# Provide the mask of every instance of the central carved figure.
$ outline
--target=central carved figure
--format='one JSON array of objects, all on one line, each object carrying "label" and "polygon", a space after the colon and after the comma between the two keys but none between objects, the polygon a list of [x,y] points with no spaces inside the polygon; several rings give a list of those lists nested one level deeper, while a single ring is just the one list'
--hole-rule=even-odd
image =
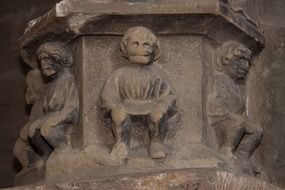
[{"label": "central carved figure", "polygon": [[167,123],[168,119],[176,113],[176,98],[174,90],[168,78],[155,62],[160,58],[160,45],[157,38],[148,28],[142,27],[133,27],[128,29],[121,41],[120,45],[122,56],[129,60],[129,64],[115,71],[106,82],[101,93],[102,106],[111,112],[111,116],[114,126],[113,130],[116,140],[110,155],[117,159],[124,159],[128,157],[128,147],[130,139],[130,129],[133,118],[139,118],[148,128],[150,140],[149,151],[150,157],[154,159],[161,159],[165,158],[167,154],[164,144],[164,139],[168,128]]}]

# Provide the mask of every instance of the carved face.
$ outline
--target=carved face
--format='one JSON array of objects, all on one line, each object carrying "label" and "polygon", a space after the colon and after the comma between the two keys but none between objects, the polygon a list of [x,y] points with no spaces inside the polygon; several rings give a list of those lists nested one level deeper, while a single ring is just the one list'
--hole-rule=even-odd
[{"label": "carved face", "polygon": [[128,54],[128,58],[131,63],[138,64],[148,64],[152,62],[154,58],[154,47],[153,49],[154,43],[151,37],[148,33],[140,33],[142,34],[133,35],[129,38],[127,43],[127,47],[126,49]]},{"label": "carved face", "polygon": [[61,65],[56,62],[56,58],[49,55],[45,53],[41,53],[38,57],[39,58],[42,74],[47,77],[55,77],[59,70],[60,71],[61,69]]},{"label": "carved face", "polygon": [[236,59],[231,61],[225,66],[225,70],[232,78],[237,79],[244,79],[246,77],[249,70],[249,65],[250,57],[246,55],[241,55],[240,57]]}]

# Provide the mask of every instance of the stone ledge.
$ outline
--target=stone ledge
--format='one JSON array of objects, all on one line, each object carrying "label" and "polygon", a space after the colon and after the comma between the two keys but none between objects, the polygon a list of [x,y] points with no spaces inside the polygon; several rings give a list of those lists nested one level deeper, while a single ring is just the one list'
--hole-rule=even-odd
[{"label": "stone ledge", "polygon": [[51,190],[55,189],[60,190],[69,190],[67,189],[82,190],[92,189],[109,190],[113,189],[120,190],[280,190],[282,189],[273,185],[255,178],[242,176],[236,176],[230,173],[223,171],[218,171],[211,169],[188,169],[186,170],[177,170],[154,173],[149,174],[125,175],[105,178],[77,180],[47,184],[41,184],[29,185],[7,189],[8,190],[32,190],[30,189],[39,190]]},{"label": "stone ledge", "polygon": [[[138,1],[134,2],[109,0],[108,2],[92,0],[81,1],[75,0],[63,0],[47,13],[41,17],[35,19],[30,22],[24,34],[19,40],[19,44],[24,61],[35,68],[36,60],[33,55],[38,45],[44,41],[59,41],[69,42],[82,35],[122,35],[126,29],[125,25],[120,24],[122,20],[123,24],[127,20],[132,25],[132,21],[137,25],[144,25],[153,29],[156,34],[178,34],[205,35],[213,39],[217,40],[219,37],[217,30],[224,30],[230,34],[240,32],[239,40],[246,42],[253,49],[261,49],[264,45],[264,37],[250,20],[241,14],[236,12],[227,4],[219,0],[202,0],[198,1],[180,0],[174,3],[171,1],[147,1],[149,2]],[[169,24],[169,28],[160,27]],[[118,23],[114,27],[112,23]],[[127,28],[131,27],[128,24]],[[153,25],[159,27],[152,27]]]}]

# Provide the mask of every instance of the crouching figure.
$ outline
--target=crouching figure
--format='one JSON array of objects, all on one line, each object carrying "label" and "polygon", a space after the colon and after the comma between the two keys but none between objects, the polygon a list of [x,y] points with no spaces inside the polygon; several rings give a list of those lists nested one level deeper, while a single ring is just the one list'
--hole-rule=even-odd
[{"label": "crouching figure", "polygon": [[213,93],[208,96],[208,113],[210,126],[214,129],[218,143],[220,151],[230,158],[236,159],[236,156],[245,159],[249,159],[259,144],[262,138],[262,129],[258,126],[254,125],[250,123],[246,114],[245,99],[242,90],[244,82],[250,67],[250,61],[252,53],[246,46],[234,41],[225,42],[218,50],[217,55],[217,61],[215,65],[214,81],[213,86]]},{"label": "crouching figure", "polygon": [[121,41],[120,47],[122,56],[128,60],[128,65],[118,69],[109,77],[104,86],[101,94],[102,106],[110,112],[113,125],[113,131],[116,141],[112,148],[111,155],[119,159],[126,159],[128,156],[128,147],[130,139],[130,130],[133,118],[141,118],[141,120],[148,128],[150,140],[149,149],[149,154],[152,159],[162,159],[166,157],[166,151],[164,143],[164,139],[168,128],[167,124],[169,118],[173,116],[176,112],[176,95],[171,83],[166,75],[155,62],[160,58],[160,45],[158,39],[148,28],[142,27],[134,27],[127,30]]}]

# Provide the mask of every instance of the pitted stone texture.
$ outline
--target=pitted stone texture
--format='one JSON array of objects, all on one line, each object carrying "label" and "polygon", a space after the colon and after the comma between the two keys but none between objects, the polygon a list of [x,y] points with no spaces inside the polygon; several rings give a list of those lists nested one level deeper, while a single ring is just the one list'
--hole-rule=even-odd
[{"label": "pitted stone texture", "polygon": [[[66,41],[70,41],[80,35],[100,34],[113,35],[122,35],[128,27],[139,25],[143,25],[149,27],[157,34],[188,34],[205,35],[219,42],[227,39],[229,35],[225,34],[231,34],[230,37],[244,42],[253,49],[257,49],[263,46],[264,42],[264,38],[253,23],[246,17],[238,12],[234,12],[228,4],[223,1],[217,0],[211,0],[191,1],[187,0],[171,1],[126,1],[99,1],[91,0],[87,1],[69,0],[63,0],[47,13],[41,17],[35,19],[30,22],[25,32],[21,38],[19,46],[24,60],[33,67],[37,67],[36,60],[34,54],[41,41],[49,39]],[[127,19],[128,25],[124,24]]]},{"label": "pitted stone texture", "polygon": [[[202,38],[198,37],[182,36],[175,37],[161,37],[162,54],[159,64],[166,72],[175,87],[178,99],[178,108],[181,113],[181,121],[177,124],[174,122],[170,123],[170,131],[174,131],[179,130],[176,138],[178,147],[183,144],[200,143],[202,136],[202,102],[201,98],[202,80]],[[77,64],[81,64],[81,72],[82,80],[81,84],[82,92],[82,120],[84,144],[112,144],[113,139],[110,132],[102,120],[101,111],[98,103],[100,92],[107,77],[115,70],[121,67],[128,62],[121,57],[119,50],[119,37],[84,37],[82,40],[82,47],[83,59]],[[179,120],[178,117],[173,119]]]},{"label": "pitted stone texture", "polygon": [[280,190],[282,189],[254,178],[237,176],[223,171],[218,171],[207,169],[197,169],[195,170],[185,170],[171,171],[160,173],[156,173],[144,175],[123,176],[95,179],[74,180],[72,181],[38,185],[31,185],[12,188],[7,190],[55,190],[53,189],[62,190],[68,190],[72,189],[81,190],[88,190],[86,189],[95,190],[99,189],[102,190]]},{"label": "pitted stone texture", "polygon": [[[162,53],[159,65],[167,74],[175,87],[178,100],[178,114],[169,120],[169,131],[165,142],[170,151],[167,157],[162,163],[158,164],[148,156],[147,146],[131,148],[127,166],[121,166],[121,168],[114,168],[103,172],[97,171],[97,176],[109,176],[114,174],[156,171],[161,171],[161,169],[173,169],[205,167],[217,167],[219,160],[214,157],[209,149],[202,144],[203,131],[202,118],[202,54],[203,38],[199,37],[183,36],[172,37],[170,36],[160,36]],[[120,37],[102,36],[99,37],[92,36],[79,39],[76,52],[81,56],[77,56],[75,63],[78,77],[81,78],[79,85],[80,90],[82,135],[84,148],[80,150],[72,151],[68,154],[60,156],[56,156],[49,160],[47,167],[47,177],[52,178],[56,176],[68,173],[73,173],[81,168],[95,167],[98,170],[98,164],[104,164],[107,168],[111,165],[117,165],[117,163],[110,163],[110,153],[114,140],[108,121],[104,119],[102,111],[100,107],[100,93],[107,77],[115,70],[125,65],[128,62],[122,58],[119,52],[119,43]]]},{"label": "pitted stone texture", "polygon": [[[167,137],[166,144],[171,145],[173,150],[165,162],[165,166],[150,161],[141,156],[131,157],[128,161],[128,166],[141,169],[148,169],[152,171],[160,171],[164,169],[170,169],[200,167],[217,167],[217,162],[209,151],[201,142],[203,130],[202,125],[203,109],[202,92],[204,87],[203,80],[203,39],[209,39],[218,44],[233,38],[238,41],[242,41],[253,50],[258,49],[263,46],[263,36],[252,23],[241,15],[233,11],[225,1],[215,0],[204,0],[198,1],[180,0],[174,3],[169,1],[134,1],[130,2],[112,1],[107,2],[91,0],[82,1],[74,0],[64,0],[42,17],[33,21],[30,26],[20,40],[20,46],[24,58],[33,68],[35,61],[34,53],[41,41],[60,40],[78,47],[76,55],[77,82],[80,83],[80,105],[81,121],[78,130],[78,135],[74,133],[74,138],[78,137],[78,146],[83,144],[84,150],[85,146],[101,145],[105,148],[103,152],[108,153],[113,143],[113,137],[105,122],[102,112],[98,105],[99,95],[104,82],[111,73],[125,63],[119,54],[119,37],[130,27],[140,25],[150,28],[161,39],[162,53],[161,65],[176,87],[181,117],[176,116],[177,121],[173,122],[169,131],[172,138]],[[87,153],[81,152],[75,155],[76,159],[65,160],[66,153],[48,161],[47,173],[55,176],[63,167],[65,176],[74,166],[78,169],[82,166],[87,167],[96,165],[96,154],[103,155],[99,150],[94,148],[94,155],[88,151],[93,150],[88,148]],[[117,168],[116,170],[106,167],[107,174],[126,174],[127,168]],[[104,176],[104,172],[97,171],[98,175]],[[69,164],[56,165],[62,162]]]}]

